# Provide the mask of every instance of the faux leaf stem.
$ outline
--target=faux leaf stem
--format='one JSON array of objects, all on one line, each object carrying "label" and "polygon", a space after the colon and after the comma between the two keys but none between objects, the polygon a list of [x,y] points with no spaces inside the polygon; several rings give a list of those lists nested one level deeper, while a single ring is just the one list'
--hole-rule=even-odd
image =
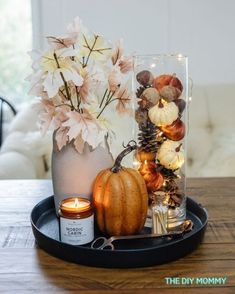
[{"label": "faux leaf stem", "polygon": [[108,89],[106,89],[102,98],[101,103],[100,102],[99,108],[101,108],[104,101],[106,95],[108,91]]},{"label": "faux leaf stem", "polygon": [[[64,77],[63,73],[60,70],[60,75],[63,81],[67,97],[68,101],[69,99],[71,103],[73,109],[75,109],[75,108],[72,101],[68,86],[67,82]],[[58,69],[60,69],[60,65],[56,54],[55,52],[53,55],[57,65]]]},{"label": "faux leaf stem", "polygon": [[96,43],[99,36],[97,35],[95,35],[95,37],[92,47],[90,48],[85,36],[84,35],[84,39],[86,43],[86,45],[87,45],[89,50],[89,54],[88,54],[86,62],[84,66],[85,68],[87,66],[90,56],[94,48]]},{"label": "faux leaf stem", "polygon": [[112,93],[110,97],[109,95],[111,94],[109,92],[106,102],[100,112],[97,116],[97,120],[98,119],[108,105],[112,102],[119,99],[120,98],[116,98],[112,100],[112,98],[115,93],[115,90],[114,92],[110,92]]}]

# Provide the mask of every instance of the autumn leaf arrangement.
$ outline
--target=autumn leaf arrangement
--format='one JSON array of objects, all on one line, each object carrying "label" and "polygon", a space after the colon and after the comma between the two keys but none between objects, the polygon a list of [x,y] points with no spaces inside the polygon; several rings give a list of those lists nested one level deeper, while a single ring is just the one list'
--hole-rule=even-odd
[{"label": "autumn leaf arrangement", "polygon": [[47,37],[49,49],[42,53],[35,52],[31,52],[31,56],[33,60],[33,72],[28,79],[31,84],[30,94],[39,97],[40,113],[40,124],[43,134],[48,130],[55,131],[55,138],[59,150],[69,143],[72,143],[78,152],[82,154],[86,142],[92,150],[107,143],[110,145],[115,135],[113,127],[119,117],[126,114],[129,115],[132,113],[132,103],[133,95],[130,89],[128,73],[132,71],[133,65],[133,60],[131,56],[127,57],[123,55],[123,49],[122,40],[120,40],[114,45],[102,36],[89,31],[82,23],[80,19],[76,17],[71,24],[68,25],[66,35],[58,37],[51,36]]}]

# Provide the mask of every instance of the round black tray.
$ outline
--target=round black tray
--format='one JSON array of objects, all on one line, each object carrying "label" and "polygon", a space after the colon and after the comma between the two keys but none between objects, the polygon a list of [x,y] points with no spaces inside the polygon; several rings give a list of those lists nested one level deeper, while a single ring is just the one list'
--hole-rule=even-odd
[{"label": "round black tray", "polygon": [[[51,255],[58,257],[64,260],[90,266],[116,268],[125,268],[151,266],[168,262],[184,256],[192,251],[201,243],[206,227],[208,219],[208,215],[205,209],[200,205],[190,198],[187,198],[187,218],[193,220],[194,226],[192,231],[176,239],[164,238],[154,239],[128,240],[115,242],[115,250],[105,250],[91,249],[90,244],[78,246],[62,243],[59,238],[59,222],[57,216],[56,217],[53,195],[38,203],[33,209],[31,213],[31,224],[35,238],[39,246]],[[95,231],[95,237],[101,236],[97,229]],[[143,233],[150,233],[146,227]]]}]

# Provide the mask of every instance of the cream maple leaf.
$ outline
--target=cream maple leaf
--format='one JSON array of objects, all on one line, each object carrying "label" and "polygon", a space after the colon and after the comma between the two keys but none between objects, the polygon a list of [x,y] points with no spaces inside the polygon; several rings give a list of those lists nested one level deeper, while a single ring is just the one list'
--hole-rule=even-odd
[{"label": "cream maple leaf", "polygon": [[133,70],[134,63],[133,62],[133,57],[131,56],[127,57],[122,57],[119,62],[118,64],[120,68],[120,71],[124,74],[130,72],[132,70]]},{"label": "cream maple leaf", "polygon": [[62,127],[61,127],[56,131],[55,136],[55,140],[56,140],[59,151],[68,143],[69,139],[67,134],[68,132],[68,128]]},{"label": "cream maple leaf", "polygon": [[[50,98],[54,96],[58,93],[59,88],[64,84],[63,78],[67,81],[73,81],[76,86],[81,86],[83,82],[83,79],[79,73],[74,63],[70,57],[76,55],[76,51],[72,49],[63,49],[56,50],[49,50],[43,55],[40,63],[43,70],[45,74],[44,82],[42,83]],[[63,77],[62,76],[63,73]]]},{"label": "cream maple leaf", "polygon": [[120,86],[122,78],[121,77],[120,69],[116,66],[111,70],[111,71],[108,77],[108,82],[110,91],[115,92]]},{"label": "cream maple leaf", "polygon": [[60,127],[61,125],[67,118],[66,114],[68,110],[67,106],[56,107],[53,102],[53,100],[50,100],[42,99],[41,104],[42,102],[43,108],[40,114],[39,113],[39,118],[41,122],[41,130],[44,135],[48,129],[53,130],[54,130]]},{"label": "cream maple leaf", "polygon": [[83,153],[85,143],[80,134],[74,141],[74,146],[77,151],[81,154]]},{"label": "cream maple leaf", "polygon": [[130,102],[131,102],[133,98],[133,94],[129,89],[128,82],[126,85],[121,87],[116,93],[115,96],[118,101],[116,108],[119,114],[132,114],[133,111],[130,106]]},{"label": "cream maple leaf", "polygon": [[83,103],[88,103],[90,102],[88,98],[91,91],[92,90],[93,82],[92,78],[89,73],[87,68],[85,68],[81,70],[81,75],[83,78],[83,83],[79,88],[79,94],[80,98]]},{"label": "cream maple leaf", "polygon": [[80,134],[83,141],[84,141],[88,143],[92,148],[95,148],[102,142],[103,138],[103,134],[96,120],[91,116],[89,112],[84,109],[82,113],[80,113],[76,111],[71,111],[67,113],[68,119],[67,121],[62,124],[64,127],[68,127],[69,129],[68,133],[69,139],[69,140],[76,139]]},{"label": "cream maple leaf", "polygon": [[121,40],[123,39],[119,40],[116,46],[117,47],[114,47],[112,54],[111,60],[112,60],[113,65],[117,65],[115,64],[119,61],[117,60],[120,60],[123,54],[124,49],[123,48],[123,40]]},{"label": "cream maple leaf", "polygon": [[105,39],[104,37],[97,35],[88,36],[84,34],[83,36],[82,49],[82,54],[85,56],[87,56],[87,61],[89,57],[95,60],[99,60],[103,61],[107,60],[110,56],[112,52],[111,53],[112,48],[111,44],[106,40]]},{"label": "cream maple leaf", "polygon": [[67,28],[67,33],[63,36],[60,37],[48,36],[47,39],[50,46],[55,49],[67,48],[75,45],[81,32],[81,21],[79,17],[76,17],[73,21],[73,22],[68,25]]}]

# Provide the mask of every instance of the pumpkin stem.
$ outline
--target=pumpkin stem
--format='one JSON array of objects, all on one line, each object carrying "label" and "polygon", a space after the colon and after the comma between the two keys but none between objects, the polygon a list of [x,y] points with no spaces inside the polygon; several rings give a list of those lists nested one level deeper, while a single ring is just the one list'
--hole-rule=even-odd
[{"label": "pumpkin stem", "polygon": [[122,159],[128,154],[134,150],[138,149],[137,148],[137,143],[133,140],[132,140],[125,146],[123,143],[123,147],[125,148],[117,157],[115,161],[114,165],[111,169],[112,172],[116,173],[120,171],[122,167],[121,164]]},{"label": "pumpkin stem", "polygon": [[174,150],[177,152],[179,152],[182,145],[182,143]]},{"label": "pumpkin stem", "polygon": [[159,108],[163,108],[164,106],[163,101],[162,103],[162,99],[160,99],[159,102],[158,106]]}]

